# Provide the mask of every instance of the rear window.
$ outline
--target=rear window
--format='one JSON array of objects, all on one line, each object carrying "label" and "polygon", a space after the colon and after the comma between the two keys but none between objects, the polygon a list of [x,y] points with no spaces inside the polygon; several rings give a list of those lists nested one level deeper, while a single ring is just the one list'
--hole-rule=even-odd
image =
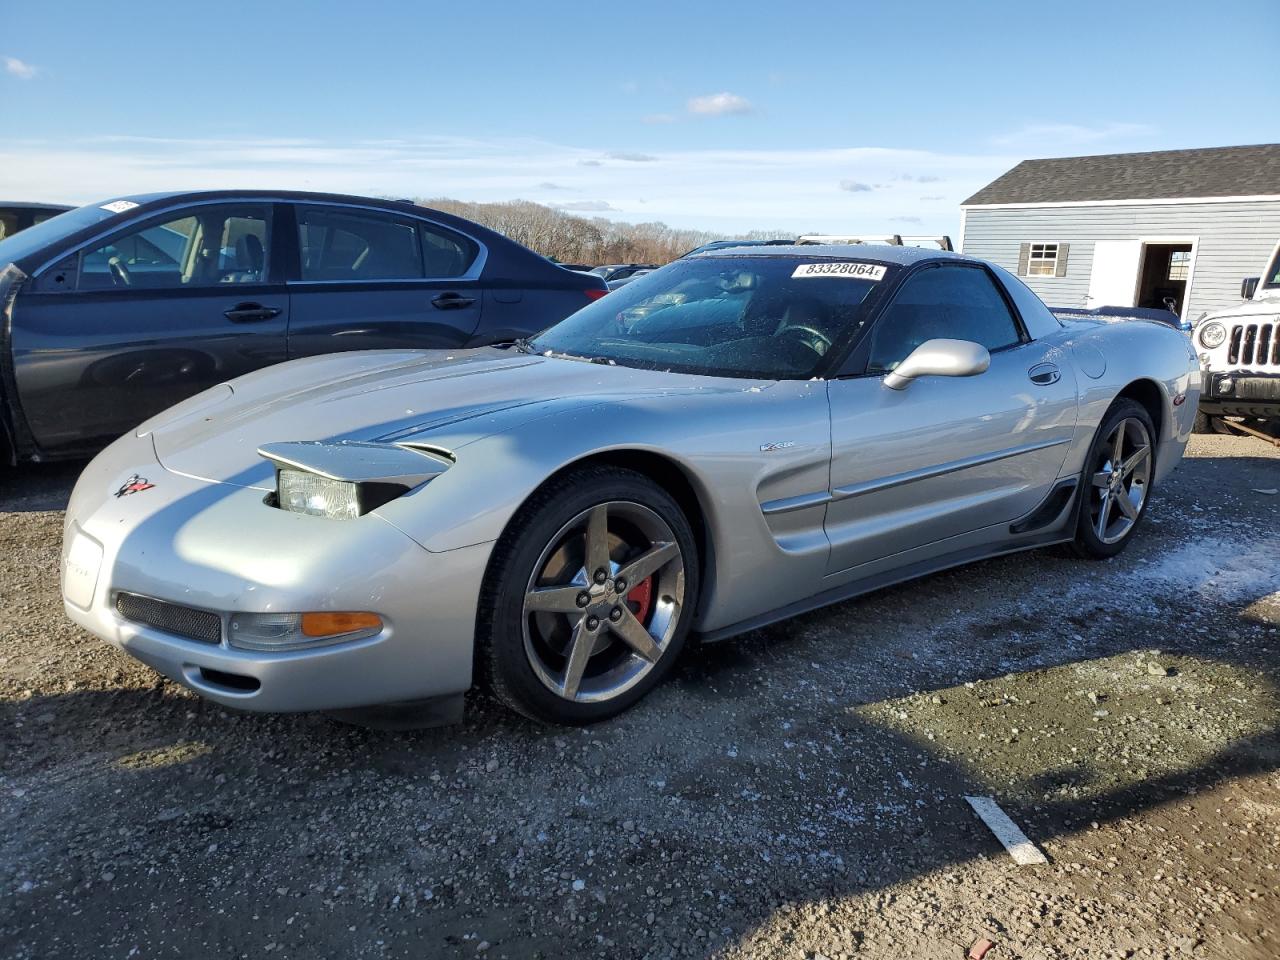
[{"label": "rear window", "polygon": [[0,241],[0,265],[21,260],[38,253],[44,248],[82,229],[107,220],[117,214],[113,211],[105,210],[98,204],[93,204],[59,214]]}]

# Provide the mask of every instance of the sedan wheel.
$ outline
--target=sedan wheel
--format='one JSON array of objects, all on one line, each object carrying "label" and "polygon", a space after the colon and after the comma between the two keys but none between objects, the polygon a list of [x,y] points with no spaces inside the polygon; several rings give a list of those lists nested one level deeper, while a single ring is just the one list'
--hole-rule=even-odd
[{"label": "sedan wheel", "polygon": [[506,704],[537,721],[586,724],[618,714],[642,697],[668,673],[680,653],[696,603],[698,583],[697,551],[691,528],[680,506],[667,492],[642,475],[625,469],[597,466],[555,480],[531,498],[496,547],[482,594],[477,625],[477,663],[481,680]]}]

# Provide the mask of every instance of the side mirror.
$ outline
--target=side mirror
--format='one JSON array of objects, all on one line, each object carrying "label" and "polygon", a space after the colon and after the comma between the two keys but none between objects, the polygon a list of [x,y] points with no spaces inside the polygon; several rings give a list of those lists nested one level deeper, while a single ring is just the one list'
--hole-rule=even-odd
[{"label": "side mirror", "polygon": [[1250,300],[1253,298],[1260,281],[1260,277],[1249,277],[1243,279],[1241,287],[1241,297],[1246,300]]},{"label": "side mirror", "polygon": [[984,373],[990,366],[990,355],[987,349],[978,343],[962,340],[938,338],[926,341],[919,346],[894,369],[884,376],[884,386],[900,391],[916,378],[928,376],[968,377]]}]

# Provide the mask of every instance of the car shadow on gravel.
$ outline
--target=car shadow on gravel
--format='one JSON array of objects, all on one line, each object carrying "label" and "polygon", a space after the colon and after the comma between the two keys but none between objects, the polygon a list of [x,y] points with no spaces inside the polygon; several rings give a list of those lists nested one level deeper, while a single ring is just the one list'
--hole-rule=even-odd
[{"label": "car shadow on gravel", "polygon": [[[6,770],[0,808],[8,839],[0,843],[7,893],[0,903],[0,942],[11,956],[62,956],[147,944],[204,944],[212,952],[276,950],[300,956],[322,942],[326,956],[372,955],[375,937],[389,955],[475,956],[479,935],[506,957],[621,956],[707,955],[742,943],[789,906],[867,894],[1004,852],[961,800],[965,795],[991,795],[1053,858],[1057,844],[1094,825],[1122,820],[1235,777],[1280,769],[1276,723],[1184,768],[1097,790],[1087,771],[1050,765],[1007,780],[993,779],[917,734],[873,719],[925,708],[910,700],[944,689],[945,704],[1006,680],[1006,663],[983,650],[961,670],[849,640],[840,653],[868,664],[865,674],[803,668],[820,637],[857,609],[857,602],[726,643],[693,649],[672,682],[638,708],[608,724],[577,731],[537,726],[473,695],[465,722],[447,730],[389,733],[351,727],[320,717],[229,713],[164,681],[112,691],[79,690],[0,705],[0,769]],[[1066,650],[1038,644],[1027,675],[1131,655],[1145,638],[1102,635]],[[1218,661],[1224,668],[1274,668],[1273,638]],[[911,597],[908,586],[879,594],[866,606],[894,605]],[[788,663],[799,673],[783,683],[773,673]],[[216,912],[205,905],[205,889],[218,890]],[[1176,661],[1182,648],[1166,644],[1162,655]],[[974,576],[1000,574],[1008,559]]]},{"label": "car shadow on gravel", "polygon": [[13,468],[0,466],[0,512],[28,512],[61,510],[65,508],[75,483],[87,463],[83,461],[69,461],[50,464],[35,464],[25,463]]},{"label": "car shadow on gravel", "polygon": [[[1242,776],[1279,770],[1277,611],[1246,574],[1266,561],[1274,524],[1249,491],[1274,475],[1276,460],[1235,459],[1247,472],[1226,492],[1244,502],[1200,514],[1198,485],[1214,478],[1206,461],[1190,461],[1170,491],[1182,500],[1176,514],[1158,501],[1144,536],[1123,558],[1099,565],[1064,561],[1042,553],[991,560],[826,609],[723,643],[691,648],[670,682],[621,718],[584,730],[538,727],[473,694],[464,723],[444,730],[392,733],[355,728],[318,716],[237,715],[199,698],[80,634],[44,658],[34,694],[0,702],[0,956],[172,955],[618,957],[703,956],[740,950],[761,956],[804,955],[779,919],[861,895],[883,916],[879,931],[906,929],[937,906],[927,898],[895,906],[897,884],[1008,858],[962,800],[965,795],[992,795],[1056,864],[1085,831],[1141,816]],[[1016,957],[1017,931],[1003,928],[995,907],[980,902],[977,915]],[[1074,916],[1046,916],[1044,934],[1062,944]],[[1030,867],[1008,886],[1051,884],[1061,876]],[[91,651],[96,665],[80,675],[61,665]],[[837,933],[831,935],[851,954],[868,931]],[[752,949],[753,938],[782,925],[782,938]],[[47,503],[50,495],[27,487],[18,503]],[[968,926],[947,947],[962,955]],[[1248,699],[1248,723],[1231,719]]]}]

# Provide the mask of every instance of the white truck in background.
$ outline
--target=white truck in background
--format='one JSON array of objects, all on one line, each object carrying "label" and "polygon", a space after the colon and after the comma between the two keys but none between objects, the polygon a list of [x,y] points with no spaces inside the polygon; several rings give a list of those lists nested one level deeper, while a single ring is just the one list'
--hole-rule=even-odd
[{"label": "white truck in background", "polygon": [[1203,382],[1196,424],[1197,432],[1228,431],[1220,422],[1224,418],[1242,418],[1245,426],[1273,437],[1280,437],[1280,244],[1276,245],[1263,276],[1244,279],[1241,291],[1244,303],[1208,314],[1197,320],[1191,335],[1201,364]]}]

